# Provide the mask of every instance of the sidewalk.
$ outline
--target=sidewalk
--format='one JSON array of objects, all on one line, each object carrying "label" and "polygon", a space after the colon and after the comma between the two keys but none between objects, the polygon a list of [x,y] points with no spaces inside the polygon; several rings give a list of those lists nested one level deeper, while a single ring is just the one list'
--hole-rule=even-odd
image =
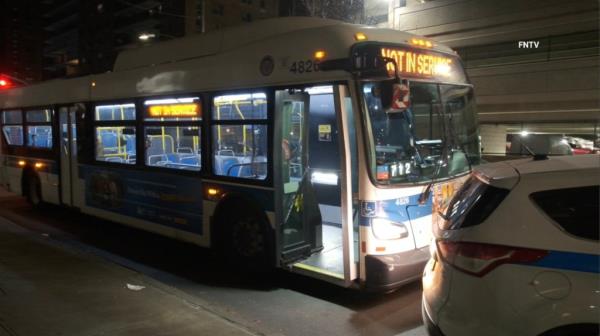
[{"label": "sidewalk", "polygon": [[[242,327],[210,311],[199,301],[132,270],[113,264],[93,255],[72,249],[48,238],[20,227],[0,217],[0,336],[89,335],[187,335],[255,335]],[[10,195],[0,189],[0,199]]]}]

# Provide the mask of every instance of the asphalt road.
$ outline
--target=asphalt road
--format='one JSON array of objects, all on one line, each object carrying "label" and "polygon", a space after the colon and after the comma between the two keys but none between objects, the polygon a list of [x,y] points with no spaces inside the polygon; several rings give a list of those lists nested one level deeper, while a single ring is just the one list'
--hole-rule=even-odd
[{"label": "asphalt road", "polygon": [[383,295],[368,294],[342,288],[320,281],[278,269],[268,277],[248,277],[222,267],[211,251],[194,246],[57,207],[48,207],[42,210],[31,208],[23,199],[14,197],[1,197],[0,216],[26,228],[62,242],[74,248],[87,251],[151,277],[165,284],[210,303],[213,310],[264,335],[391,335],[416,336],[425,335],[420,316],[421,288],[419,283],[413,283],[394,292]]}]

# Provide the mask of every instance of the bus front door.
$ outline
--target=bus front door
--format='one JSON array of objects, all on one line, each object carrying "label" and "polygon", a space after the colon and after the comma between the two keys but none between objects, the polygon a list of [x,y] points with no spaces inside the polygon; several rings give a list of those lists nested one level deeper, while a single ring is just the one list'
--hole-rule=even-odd
[{"label": "bus front door", "polygon": [[307,164],[308,158],[307,147],[307,128],[306,124],[309,102],[308,93],[294,93],[287,90],[282,90],[276,92],[276,114],[280,127],[275,128],[281,132],[277,136],[278,141],[275,146],[280,146],[280,159],[275,161],[279,163],[275,165],[277,172],[276,182],[278,191],[278,221],[281,225],[279,232],[281,257],[282,263],[289,263],[307,257],[322,248],[319,235],[320,233],[321,217],[310,182],[309,171]]},{"label": "bus front door", "polygon": [[344,286],[352,286],[356,277],[354,249],[356,235],[353,231],[351,169],[351,138],[347,131],[354,128],[350,117],[353,113],[348,90],[345,85],[326,85],[294,89],[277,90],[275,95],[274,174],[276,194],[277,239],[280,264],[294,271]]}]

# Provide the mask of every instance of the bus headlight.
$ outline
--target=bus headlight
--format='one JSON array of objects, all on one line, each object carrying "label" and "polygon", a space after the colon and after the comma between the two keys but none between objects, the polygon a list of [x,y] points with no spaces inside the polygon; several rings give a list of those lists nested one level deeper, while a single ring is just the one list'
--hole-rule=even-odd
[{"label": "bus headlight", "polygon": [[373,232],[376,238],[384,240],[388,240],[399,239],[403,238],[408,237],[408,230],[404,224],[400,223],[393,222],[383,218],[373,218],[371,223]]}]

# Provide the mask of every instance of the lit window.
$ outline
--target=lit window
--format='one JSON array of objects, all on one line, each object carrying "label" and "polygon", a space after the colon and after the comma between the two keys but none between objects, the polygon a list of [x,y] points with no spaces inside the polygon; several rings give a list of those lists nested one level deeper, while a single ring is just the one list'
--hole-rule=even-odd
[{"label": "lit window", "polygon": [[268,156],[267,98],[265,94],[261,92],[232,94],[213,97],[213,124],[211,128],[213,143],[213,171],[215,175],[263,180],[267,178]]}]

